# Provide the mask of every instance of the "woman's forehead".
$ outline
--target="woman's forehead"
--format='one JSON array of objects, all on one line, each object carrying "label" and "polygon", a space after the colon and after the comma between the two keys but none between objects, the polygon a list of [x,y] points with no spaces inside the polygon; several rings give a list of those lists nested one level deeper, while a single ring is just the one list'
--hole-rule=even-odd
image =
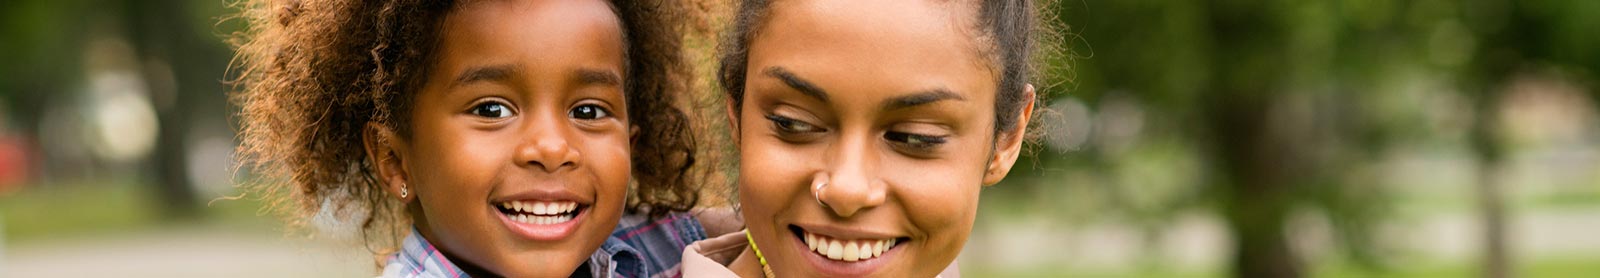
[{"label": "woman's forehead", "polygon": [[790,1],[785,6],[772,8],[760,34],[750,44],[750,61],[745,74],[753,81],[764,78],[775,68],[779,68],[837,91],[885,91],[902,92],[941,90],[957,93],[970,100],[979,101],[993,98],[994,73],[974,46],[975,39],[951,4],[930,1],[912,1],[908,3],[875,1]]}]

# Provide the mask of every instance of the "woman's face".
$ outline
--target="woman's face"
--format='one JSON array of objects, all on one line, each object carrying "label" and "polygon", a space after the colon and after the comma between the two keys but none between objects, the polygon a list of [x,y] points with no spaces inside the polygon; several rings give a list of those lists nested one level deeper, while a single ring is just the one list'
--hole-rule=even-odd
[{"label": "woman's face", "polygon": [[741,157],[740,200],[750,233],[775,272],[783,276],[933,277],[956,258],[973,226],[981,186],[997,182],[1014,159],[1015,144],[996,144],[995,128],[995,75],[974,40],[973,6],[925,1],[788,1],[775,4],[751,43],[744,103],[737,111]]},{"label": "woman's face", "polygon": [[444,21],[438,62],[432,68],[411,112],[412,135],[409,140],[395,142],[392,150],[400,162],[386,165],[391,188],[397,180],[406,183],[415,199],[409,208],[419,232],[458,265],[470,272],[490,272],[498,276],[529,277],[566,277],[591,255],[611,232],[620,217],[630,173],[630,134],[623,95],[624,61],[619,21],[606,2],[591,1],[484,1],[457,8]]}]

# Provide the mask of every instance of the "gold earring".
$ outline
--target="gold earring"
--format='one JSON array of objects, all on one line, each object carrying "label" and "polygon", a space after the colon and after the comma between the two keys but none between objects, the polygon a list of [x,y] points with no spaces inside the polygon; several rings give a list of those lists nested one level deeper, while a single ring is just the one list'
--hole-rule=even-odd
[{"label": "gold earring", "polygon": [[400,193],[400,197],[403,199],[407,197],[408,195],[408,187],[404,184],[402,182],[402,188]]}]

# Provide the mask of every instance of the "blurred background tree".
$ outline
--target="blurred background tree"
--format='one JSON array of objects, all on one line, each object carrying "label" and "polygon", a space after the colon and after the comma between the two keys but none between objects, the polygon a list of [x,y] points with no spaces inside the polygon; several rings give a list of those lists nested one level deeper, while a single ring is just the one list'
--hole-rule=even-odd
[{"label": "blurred background tree", "polygon": [[[1325,217],[1347,259],[1366,269],[1385,269],[1387,245],[1378,240],[1380,223],[1390,220],[1398,182],[1381,180],[1382,164],[1398,149],[1464,139],[1475,163],[1477,204],[1482,226],[1483,277],[1514,277],[1506,240],[1507,212],[1502,171],[1507,147],[1502,122],[1503,100],[1519,75],[1560,73],[1561,82],[1589,82],[1600,69],[1599,2],[1570,0],[1366,1],[1170,1],[1122,0],[1118,1],[1060,1],[1051,9],[1073,27],[1069,43],[1077,59],[1056,61],[1071,64],[1071,86],[1051,88],[1066,97],[1052,142],[1073,142],[1061,152],[1042,152],[1037,169],[1092,168],[1088,185],[1036,180],[1017,182],[1023,187],[1090,186],[1112,214],[1133,219],[1150,240],[1180,214],[1197,205],[1211,210],[1223,220],[1232,255],[1228,268],[1234,277],[1300,277],[1308,275],[1304,251],[1291,240],[1294,216],[1303,211]],[[1137,163],[1154,161],[1140,149],[1175,151],[1198,162],[1177,163],[1182,186],[1156,186],[1125,175],[1155,175]],[[1451,138],[1449,127],[1439,128],[1439,108],[1428,102],[1442,92],[1466,101],[1466,138]],[[1126,135],[1129,124],[1105,117],[1137,119],[1135,136]],[[1430,87],[1419,96],[1414,86]],[[1593,88],[1584,88],[1590,98],[1597,96]],[[1026,193],[1049,189],[1021,189]]]},{"label": "blurred background tree", "polygon": [[201,217],[201,202],[218,196],[202,196],[193,171],[214,171],[225,174],[231,169],[224,164],[191,165],[199,140],[232,137],[228,132],[229,111],[224,74],[231,53],[219,35],[238,26],[217,23],[224,10],[223,3],[214,1],[22,1],[0,11],[4,26],[0,28],[0,58],[8,62],[0,71],[0,96],[7,125],[4,134],[19,134],[33,151],[28,160],[33,175],[43,185],[118,181],[149,186],[150,206],[157,208],[158,217],[173,220]]}]

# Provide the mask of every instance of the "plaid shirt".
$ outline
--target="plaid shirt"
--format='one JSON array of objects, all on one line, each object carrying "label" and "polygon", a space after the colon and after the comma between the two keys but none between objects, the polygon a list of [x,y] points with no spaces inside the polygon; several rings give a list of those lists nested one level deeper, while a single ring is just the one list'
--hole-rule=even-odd
[{"label": "plaid shirt", "polygon": [[[625,214],[614,231],[586,263],[593,277],[640,278],[648,277],[653,278],[681,277],[681,256],[684,249],[690,243],[706,238],[705,232],[697,219],[687,213],[670,213],[660,218],[652,219],[642,214]],[[412,233],[404,239],[400,251],[390,257],[382,272],[381,277],[455,278],[470,277],[445,257],[413,229]],[[601,273],[594,270],[606,270]]]}]

